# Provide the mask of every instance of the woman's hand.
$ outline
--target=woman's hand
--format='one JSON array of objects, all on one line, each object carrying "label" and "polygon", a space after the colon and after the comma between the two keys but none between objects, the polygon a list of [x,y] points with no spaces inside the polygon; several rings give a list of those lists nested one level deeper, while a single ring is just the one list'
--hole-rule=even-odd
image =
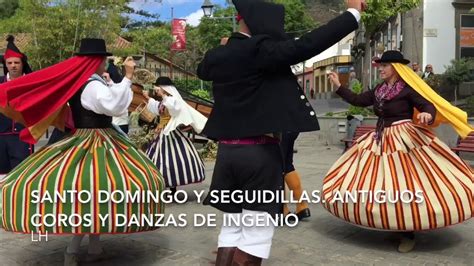
[{"label": "woman's hand", "polygon": [[422,112],[417,115],[417,119],[418,119],[420,124],[422,124],[426,125],[430,123],[432,119],[433,118],[431,114],[426,112]]},{"label": "woman's hand", "polygon": [[149,100],[150,99],[149,92],[150,91],[144,90],[143,89],[142,93],[146,100]]},{"label": "woman's hand", "polygon": [[328,75],[329,81],[330,79],[331,84],[337,88],[339,88],[341,85],[339,78],[337,73],[333,72],[330,72]]}]

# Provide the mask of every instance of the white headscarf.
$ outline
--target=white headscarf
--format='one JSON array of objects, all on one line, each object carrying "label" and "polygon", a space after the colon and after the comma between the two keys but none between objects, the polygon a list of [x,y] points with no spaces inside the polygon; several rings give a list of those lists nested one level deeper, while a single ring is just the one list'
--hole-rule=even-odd
[{"label": "white headscarf", "polygon": [[164,135],[169,135],[171,131],[175,130],[179,125],[191,126],[198,134],[202,131],[204,127],[207,122],[207,118],[195,109],[190,106],[186,102],[175,87],[171,85],[159,85],[162,89],[170,95],[176,100],[180,107],[176,110],[168,109],[169,113],[170,111],[171,118],[166,126],[163,131]]}]

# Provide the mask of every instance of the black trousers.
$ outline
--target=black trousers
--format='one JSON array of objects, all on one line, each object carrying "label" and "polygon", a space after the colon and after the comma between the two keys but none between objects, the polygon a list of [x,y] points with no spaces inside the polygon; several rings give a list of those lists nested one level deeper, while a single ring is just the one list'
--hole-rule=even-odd
[{"label": "black trousers", "polygon": [[21,141],[18,134],[14,134],[10,135],[0,135],[0,174],[7,174],[25,159],[33,152],[33,146]]},{"label": "black trousers", "polygon": [[281,193],[284,184],[283,163],[279,144],[243,145],[219,144],[217,158],[209,193],[204,202],[205,205],[210,205],[224,212],[231,213],[240,213],[243,209],[255,211],[263,211],[273,215],[282,213],[282,206],[281,202],[262,203],[260,202],[234,202],[226,203],[222,201],[216,201],[219,197],[214,196],[223,191],[238,191],[247,192],[250,194],[265,190],[272,191],[272,193]]},{"label": "black trousers", "polygon": [[295,142],[299,135],[299,133],[285,133],[283,134],[282,135],[282,139],[280,144],[284,163],[284,170],[285,174],[286,174],[295,170],[295,168],[293,164],[294,146]]}]

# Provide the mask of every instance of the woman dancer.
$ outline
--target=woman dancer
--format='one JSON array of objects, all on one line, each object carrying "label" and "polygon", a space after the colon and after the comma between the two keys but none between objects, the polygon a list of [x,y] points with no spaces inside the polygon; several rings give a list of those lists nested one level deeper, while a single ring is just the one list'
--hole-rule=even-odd
[{"label": "woman dancer", "polygon": [[[68,101],[71,108],[76,129],[73,134],[56,143],[45,147],[31,156],[17,167],[0,183],[4,214],[2,222],[6,231],[29,233],[74,234],[73,239],[65,251],[65,265],[77,265],[79,260],[79,248],[84,235],[89,235],[89,243],[87,261],[99,260],[103,255],[103,250],[99,243],[99,234],[132,233],[157,229],[153,224],[127,225],[118,224],[116,218],[120,215],[129,219],[136,217],[140,220],[143,215],[152,216],[163,212],[163,202],[152,202],[111,201],[104,203],[99,202],[99,191],[130,193],[141,193],[145,192],[160,193],[164,187],[162,178],[153,163],[141,152],[132,146],[126,138],[112,129],[112,116],[119,114],[128,108],[132,98],[131,81],[135,64],[131,57],[125,62],[126,76],[121,83],[109,87],[100,76],[105,70],[105,58],[110,54],[106,52],[104,39],[82,39],[79,53],[74,57],[61,63],[11,82],[4,88],[0,87],[5,92],[0,101],[1,110],[8,115],[19,118],[27,125],[22,134],[23,139],[33,142],[40,138],[50,124],[64,120],[64,110]],[[75,196],[63,199],[39,201],[32,194],[37,190],[40,199],[48,199],[43,195],[62,195],[77,191]],[[66,220],[60,223],[51,219],[66,215]],[[79,200],[77,193],[88,192]],[[30,92],[35,98],[28,98]]]},{"label": "woman dancer", "polygon": [[194,183],[202,182],[205,177],[205,173],[204,164],[191,140],[187,137],[178,128],[179,125],[192,126],[197,133],[201,132],[207,122],[207,118],[190,106],[184,101],[176,88],[168,77],[159,77],[155,83],[155,89],[158,97],[161,98],[161,102],[149,97],[147,108],[151,112],[160,116],[160,121],[157,127],[157,137],[150,145],[146,153],[163,175],[166,186],[170,188],[175,193],[176,187]]},{"label": "woman dancer", "polygon": [[[439,140],[429,128],[443,123],[450,123],[463,138],[473,130],[467,122],[466,113],[450,104],[438,95],[407,66],[408,62],[399,51],[386,51],[378,62],[380,77],[385,81],[373,90],[358,95],[341,85],[336,73],[329,74],[331,83],[339,89],[335,92],[352,105],[365,107],[373,105],[375,113],[378,117],[377,129],[359,138],[356,142],[330,169],[323,182],[323,200],[325,208],[334,215],[353,224],[373,229],[403,232],[401,242],[398,248],[399,252],[409,252],[415,247],[414,231],[440,228],[463,222],[471,218],[473,214],[473,173],[471,168],[454,153],[450,149],[446,144]],[[340,200],[340,194],[344,198],[345,192],[356,196],[356,200]],[[362,198],[361,191],[368,192],[368,197]],[[410,194],[416,196],[410,200]]]}]

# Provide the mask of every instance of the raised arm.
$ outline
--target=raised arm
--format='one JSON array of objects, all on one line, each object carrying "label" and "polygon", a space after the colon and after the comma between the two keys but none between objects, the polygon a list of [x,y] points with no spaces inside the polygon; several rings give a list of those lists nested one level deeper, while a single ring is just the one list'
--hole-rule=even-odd
[{"label": "raised arm", "polygon": [[279,65],[293,65],[316,56],[333,45],[358,28],[358,21],[360,18],[360,13],[355,9],[348,9],[350,10],[332,20],[328,23],[304,35],[300,38],[296,40],[293,39],[285,41],[274,41],[270,39],[262,41],[258,54],[258,61],[262,69],[271,69]]}]

